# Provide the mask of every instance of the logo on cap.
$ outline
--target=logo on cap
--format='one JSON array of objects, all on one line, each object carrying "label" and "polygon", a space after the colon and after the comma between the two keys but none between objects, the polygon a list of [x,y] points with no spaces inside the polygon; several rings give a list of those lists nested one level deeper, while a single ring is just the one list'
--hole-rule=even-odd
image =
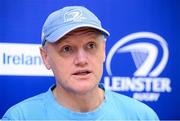
[{"label": "logo on cap", "polygon": [[80,22],[85,19],[86,19],[83,15],[82,11],[78,9],[74,9],[72,10],[71,10],[65,13],[64,16],[64,22]]}]

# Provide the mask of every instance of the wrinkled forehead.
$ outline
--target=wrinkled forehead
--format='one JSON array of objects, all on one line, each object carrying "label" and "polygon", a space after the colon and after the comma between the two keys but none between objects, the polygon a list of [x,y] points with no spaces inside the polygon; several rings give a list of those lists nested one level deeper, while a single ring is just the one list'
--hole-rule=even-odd
[{"label": "wrinkled forehead", "polygon": [[57,41],[61,41],[74,36],[79,36],[80,38],[81,35],[88,36],[92,36],[97,37],[103,35],[102,32],[101,32],[98,30],[93,28],[83,27],[84,28],[79,28],[72,31],[68,33],[60,39]]}]

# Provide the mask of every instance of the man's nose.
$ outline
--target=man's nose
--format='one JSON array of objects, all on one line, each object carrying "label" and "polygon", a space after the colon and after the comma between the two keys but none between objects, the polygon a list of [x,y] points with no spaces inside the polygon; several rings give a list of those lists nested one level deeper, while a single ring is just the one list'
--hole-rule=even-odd
[{"label": "man's nose", "polygon": [[76,65],[79,66],[84,66],[88,64],[88,62],[87,53],[82,49],[81,49],[77,51],[76,55],[75,60],[74,60]]}]

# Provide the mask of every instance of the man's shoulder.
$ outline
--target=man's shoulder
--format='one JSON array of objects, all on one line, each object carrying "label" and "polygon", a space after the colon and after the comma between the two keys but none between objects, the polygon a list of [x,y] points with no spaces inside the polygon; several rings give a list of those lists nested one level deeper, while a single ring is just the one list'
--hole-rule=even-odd
[{"label": "man's shoulder", "polygon": [[41,111],[43,109],[45,102],[44,104],[44,99],[46,99],[46,95],[47,95],[46,93],[43,93],[36,95],[32,97],[26,99],[16,104],[7,110],[7,111],[3,117],[5,119],[10,119],[8,118],[13,119],[13,118],[17,119],[21,119],[24,117],[18,117],[21,116],[25,115],[25,112],[28,112],[29,114],[33,113],[32,114],[36,112],[37,111]]},{"label": "man's shoulder", "polygon": [[21,106],[19,107],[24,106],[28,106],[41,104],[45,97],[46,96],[45,93],[40,93],[40,94],[30,97],[18,103],[12,107],[12,109]]},{"label": "man's shoulder", "polygon": [[145,119],[154,119],[158,120],[157,114],[154,111],[154,110],[145,104],[133,98],[129,97],[128,96],[117,93],[116,92],[108,91],[108,96],[110,99],[108,100],[112,102],[111,103],[117,106],[117,108],[124,110],[122,111],[126,113],[127,113],[132,116],[134,115],[134,116]]},{"label": "man's shoulder", "polygon": [[137,104],[134,106],[138,106],[138,108],[140,104],[140,106],[144,106],[148,107],[148,106],[141,102],[135,99],[130,97],[116,92],[110,91],[108,91],[108,97],[111,98],[112,101],[119,102],[119,104],[127,105],[132,104]]}]

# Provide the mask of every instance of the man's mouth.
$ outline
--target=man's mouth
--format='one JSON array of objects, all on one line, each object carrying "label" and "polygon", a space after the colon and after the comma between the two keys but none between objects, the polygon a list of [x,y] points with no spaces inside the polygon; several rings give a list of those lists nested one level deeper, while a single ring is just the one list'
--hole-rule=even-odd
[{"label": "man's mouth", "polygon": [[78,70],[80,71],[75,71],[77,72],[73,73],[73,75],[78,75],[76,76],[81,75],[87,75],[91,73],[91,71],[87,70]]}]

